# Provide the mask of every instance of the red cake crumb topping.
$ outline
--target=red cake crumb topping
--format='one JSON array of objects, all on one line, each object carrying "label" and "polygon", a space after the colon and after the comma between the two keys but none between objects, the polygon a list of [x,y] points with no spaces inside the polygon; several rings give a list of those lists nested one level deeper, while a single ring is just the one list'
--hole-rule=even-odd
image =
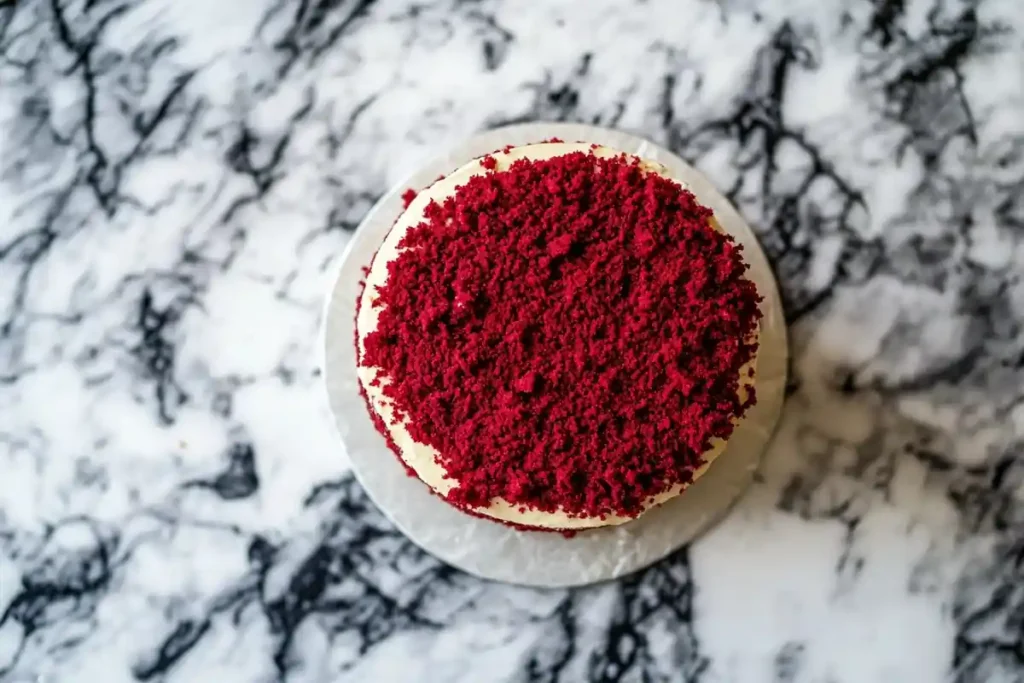
[{"label": "red cake crumb topping", "polygon": [[760,297],[746,274],[740,246],[710,225],[711,212],[675,182],[642,170],[636,160],[623,156],[609,159],[579,152],[541,161],[518,160],[507,170],[473,177],[442,203],[430,203],[424,221],[407,232],[374,304],[382,307],[377,329],[366,337],[361,362],[392,378],[382,390],[414,439],[437,448],[444,470],[458,483],[447,496],[454,505],[478,508],[498,496],[519,507],[589,516],[638,514],[649,497],[691,480],[713,438],[729,438],[734,422],[756,400],[752,385],[740,396],[740,369],[755,356]]}]

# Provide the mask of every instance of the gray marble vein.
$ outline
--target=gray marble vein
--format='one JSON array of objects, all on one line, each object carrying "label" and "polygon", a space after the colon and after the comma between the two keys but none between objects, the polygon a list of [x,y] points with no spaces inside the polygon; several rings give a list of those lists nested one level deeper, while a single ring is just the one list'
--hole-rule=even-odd
[{"label": "gray marble vein", "polygon": [[[126,682],[318,683],[331,681],[824,683],[1024,681],[1024,100],[1024,6],[1017,0],[717,0],[552,1],[431,0],[21,0],[0,5],[0,679],[5,683]],[[628,129],[665,144],[710,175],[758,231],[779,278],[790,323],[793,360],[788,406],[758,482],[733,515],[711,534],[650,570],[612,584],[571,591],[538,591],[481,582],[423,555],[392,529],[352,480],[321,396],[316,348],[320,308],[332,264],[372,203],[424,159],[478,129],[533,119],[577,121]]]}]

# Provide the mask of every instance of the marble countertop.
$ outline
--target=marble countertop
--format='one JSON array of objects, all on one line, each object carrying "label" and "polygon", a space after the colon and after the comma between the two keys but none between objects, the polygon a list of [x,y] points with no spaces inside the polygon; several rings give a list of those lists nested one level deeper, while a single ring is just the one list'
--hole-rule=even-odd
[{"label": "marble countertop", "polygon": [[[121,682],[318,683],[353,681],[819,683],[1024,681],[1024,187],[1024,6],[1018,0],[642,1],[545,2],[338,0],[23,0],[0,8],[0,679],[6,683]],[[511,121],[578,120],[637,132],[669,146],[711,176],[757,229],[782,283],[792,340],[792,379],[782,424],[755,486],[725,523],[669,560],[623,581],[576,590],[531,590],[479,581],[424,555],[394,531],[351,479],[319,387],[318,325],[330,268],[370,205],[421,161],[472,132]]]}]

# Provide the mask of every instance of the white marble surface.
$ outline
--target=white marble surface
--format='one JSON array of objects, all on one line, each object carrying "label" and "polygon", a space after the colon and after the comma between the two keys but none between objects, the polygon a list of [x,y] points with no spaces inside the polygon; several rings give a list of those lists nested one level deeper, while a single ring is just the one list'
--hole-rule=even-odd
[{"label": "white marble surface", "polygon": [[[1024,6],[1017,0],[938,2],[934,0],[659,0],[394,2],[386,0],[23,0],[0,9],[0,681],[323,683],[338,681],[823,683],[1024,681],[1024,282]],[[436,150],[488,125],[537,119],[593,122],[639,132],[671,147],[714,178],[759,232],[784,288],[793,352],[791,396],[760,482],[718,530],[655,568],[616,583],[572,591],[527,590],[480,582],[423,555],[392,530],[349,477],[318,387],[316,332],[330,265],[373,200]]]}]

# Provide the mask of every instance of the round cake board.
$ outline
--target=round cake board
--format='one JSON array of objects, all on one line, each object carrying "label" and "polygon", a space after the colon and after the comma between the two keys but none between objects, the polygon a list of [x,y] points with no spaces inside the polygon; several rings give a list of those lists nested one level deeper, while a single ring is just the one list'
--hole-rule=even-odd
[{"label": "round cake board", "polygon": [[[482,132],[421,169],[381,199],[366,216],[343,255],[325,306],[323,331],[324,379],[329,405],[356,477],[382,512],[417,546],[455,567],[487,579],[538,587],[576,586],[617,578],[652,564],[689,543],[723,517],[750,484],[779,416],[785,392],[787,355],[786,328],[775,278],[754,234],[730,202],[699,172],[668,150],[636,136],[603,128],[573,124],[523,124]],[[475,158],[504,147],[550,140],[553,136],[569,142],[586,141],[659,162],[713,211],[722,228],[743,245],[750,276],[763,298],[757,376],[758,402],[738,425],[726,449],[702,477],[678,497],[623,525],[583,531],[568,539],[559,533],[518,530],[461,512],[433,494],[419,479],[410,476],[375,428],[360,392],[356,373],[355,338],[356,303],[364,274],[381,242],[403,210],[402,193],[409,188],[419,190]]]}]

